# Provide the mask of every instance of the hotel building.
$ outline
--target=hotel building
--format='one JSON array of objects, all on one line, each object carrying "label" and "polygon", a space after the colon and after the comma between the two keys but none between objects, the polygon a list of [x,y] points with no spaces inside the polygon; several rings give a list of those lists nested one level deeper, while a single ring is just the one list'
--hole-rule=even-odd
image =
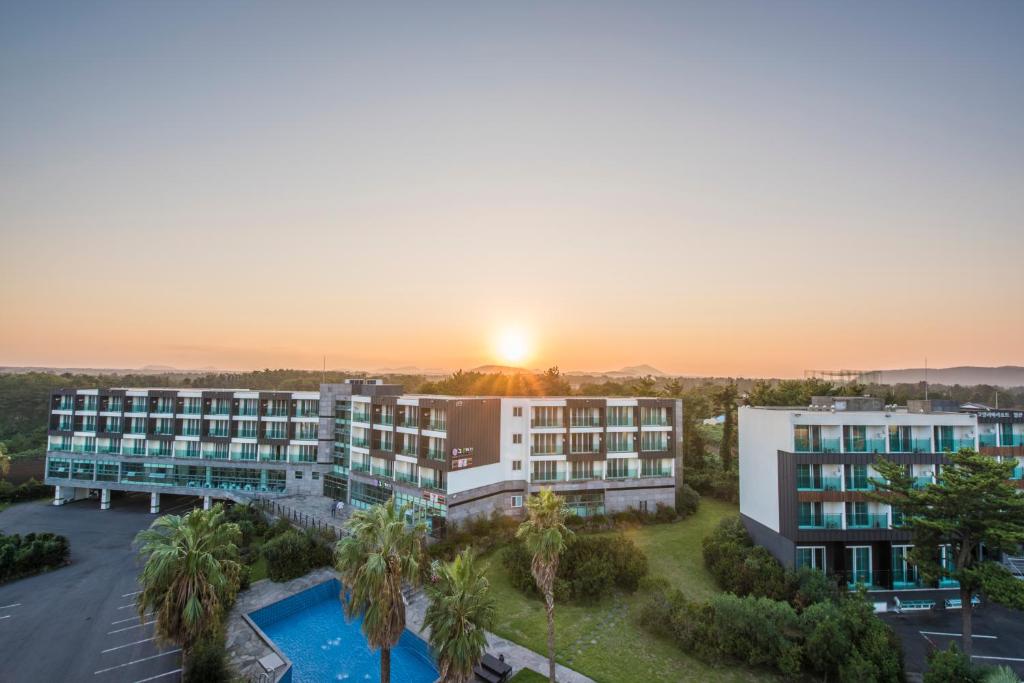
[{"label": "hotel building", "polygon": [[654,511],[658,504],[673,506],[678,463],[682,454],[682,402],[674,399],[640,398],[451,397],[401,394],[401,387],[372,380],[351,380],[342,384],[323,384],[319,392],[176,389],[68,389],[52,393],[45,482],[56,487],[55,504],[86,496],[90,490],[100,490],[101,507],[110,507],[110,490],[150,492],[152,512],[159,511],[159,493],[242,500],[257,496],[272,498],[298,494],[322,495],[362,508],[395,496],[436,532],[447,523],[493,512],[519,514],[525,497],[546,485],[563,495],[573,512],[582,516],[634,509]]},{"label": "hotel building", "polygon": [[[872,464],[881,457],[904,465],[920,487],[938,481],[951,453],[965,447],[1002,459],[1014,459],[1017,463],[1013,476],[1019,487],[1024,476],[1024,411],[988,411],[962,412],[958,403],[949,401],[910,401],[906,407],[885,406],[880,399],[864,397],[815,397],[809,407],[740,407],[739,412],[740,507],[742,521],[756,543],[764,546],[786,566],[807,566],[844,577],[851,586],[861,583],[879,591],[926,587],[906,558],[911,547],[910,532],[903,528],[899,510],[869,499],[873,478],[880,478]],[[937,587],[955,587],[955,581]]]}]

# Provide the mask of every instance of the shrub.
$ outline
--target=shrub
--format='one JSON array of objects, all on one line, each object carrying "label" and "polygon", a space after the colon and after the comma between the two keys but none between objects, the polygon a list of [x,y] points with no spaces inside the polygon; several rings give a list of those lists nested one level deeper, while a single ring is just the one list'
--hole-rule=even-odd
[{"label": "shrub", "polygon": [[723,471],[720,466],[714,467],[709,467],[700,470],[696,469],[688,470],[686,474],[686,479],[690,486],[700,494],[728,502],[738,502],[738,473]]},{"label": "shrub", "polygon": [[[631,592],[637,589],[641,580],[648,572],[647,556],[630,540],[620,535],[610,536],[579,536],[567,547],[560,560],[556,585],[556,598],[561,591],[561,599],[582,601],[595,600],[609,593],[616,587]],[[508,572],[512,585],[522,592],[533,595],[537,594],[534,580],[530,570],[532,557],[521,541],[516,540],[508,545],[503,554],[502,561]]]},{"label": "shrub", "polygon": [[427,553],[431,559],[451,560],[466,547],[472,546],[480,553],[486,553],[501,545],[508,543],[514,537],[520,520],[495,511],[488,517],[482,515],[470,519],[459,525],[452,523],[448,525],[443,539],[428,546]]},{"label": "shrub", "polygon": [[924,683],[982,683],[985,669],[976,666],[952,643],[947,650],[937,650],[931,653],[928,658],[928,668],[923,677]]},{"label": "shrub", "polygon": [[30,533],[23,537],[18,534],[8,536],[0,535],[0,583],[57,567],[67,563],[70,550],[68,538],[50,533]]},{"label": "shrub", "polygon": [[684,483],[676,490],[676,496],[675,505],[677,514],[681,517],[686,517],[695,513],[699,506],[700,494],[688,485]]},{"label": "shrub", "polygon": [[17,486],[7,481],[0,481],[0,502],[9,503],[21,502],[46,497],[52,494],[52,487],[39,482],[33,478],[30,479]]},{"label": "shrub", "polygon": [[703,540],[702,546],[705,565],[723,590],[742,596],[750,595],[789,600],[792,593],[793,580],[765,548],[753,545],[746,531],[738,517],[731,517],[723,520],[715,530]]},{"label": "shrub", "polygon": [[234,679],[229,666],[223,635],[218,634],[200,641],[190,650],[185,660],[182,677],[183,683],[229,683]]},{"label": "shrub", "polygon": [[268,575],[275,582],[287,581],[303,575],[315,568],[330,565],[333,559],[333,553],[331,547],[324,543],[311,532],[303,533],[292,529],[274,537],[263,545],[261,550],[267,561]]}]

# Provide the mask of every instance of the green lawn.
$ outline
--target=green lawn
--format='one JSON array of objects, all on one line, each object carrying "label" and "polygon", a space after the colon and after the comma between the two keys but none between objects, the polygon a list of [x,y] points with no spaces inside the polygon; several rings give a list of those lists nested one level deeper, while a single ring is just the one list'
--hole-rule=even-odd
[{"label": "green lawn", "polygon": [[509,679],[508,683],[547,683],[549,677],[528,669],[521,669],[516,675]]},{"label": "green lawn", "polygon": [[[672,643],[650,636],[637,622],[642,596],[618,594],[594,605],[556,605],[556,650],[558,661],[602,683],[649,683],[653,681],[756,681],[775,680],[770,674],[733,666],[712,666],[684,654]],[[706,598],[718,589],[704,567],[701,554],[701,540],[725,516],[736,513],[736,506],[702,498],[699,513],[680,523],[639,528],[627,534],[647,553],[652,575],[664,577],[696,599]],[[542,654],[546,654],[546,623],[542,602],[528,598],[512,587],[497,555],[491,555],[488,573],[498,603],[496,633]]]}]

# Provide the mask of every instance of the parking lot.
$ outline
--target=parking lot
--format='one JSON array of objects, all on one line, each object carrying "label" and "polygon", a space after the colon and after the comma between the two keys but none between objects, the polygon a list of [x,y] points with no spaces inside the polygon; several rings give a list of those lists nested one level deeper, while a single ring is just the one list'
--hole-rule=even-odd
[{"label": "parking lot", "polygon": [[[1024,677],[1024,617],[1021,613],[992,603],[975,608],[972,624],[973,661],[977,664],[993,666],[1009,666],[1020,676]],[[962,648],[961,611],[955,609],[907,612],[903,614],[885,613],[881,617],[896,630],[902,640],[905,655],[906,671],[919,674],[926,669],[926,657],[932,649],[946,649],[952,641]]]},{"label": "parking lot", "polygon": [[[149,525],[155,516],[149,513],[149,496],[143,494],[114,498],[111,510],[101,511],[97,500],[82,501],[56,508],[43,500],[14,506],[0,513],[0,528],[5,534],[49,531],[65,535],[70,539],[72,563],[67,567],[0,586],[0,640],[3,644],[3,667],[0,678],[5,682],[67,681],[101,683],[172,683],[181,679],[181,652],[176,646],[157,647],[153,640],[153,618],[140,619],[134,605],[139,589],[136,577],[140,568],[131,545],[135,533]],[[201,504],[199,498],[163,496],[161,513],[179,513]]]}]

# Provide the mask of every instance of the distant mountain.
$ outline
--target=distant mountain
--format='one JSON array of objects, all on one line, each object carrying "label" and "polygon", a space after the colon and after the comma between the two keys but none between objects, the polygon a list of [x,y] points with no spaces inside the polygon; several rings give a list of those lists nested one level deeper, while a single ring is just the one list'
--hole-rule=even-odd
[{"label": "distant mountain", "polygon": [[438,376],[450,374],[448,371],[434,368],[422,368],[415,366],[408,365],[388,368],[378,368],[371,371],[371,374],[394,375],[419,375]]},{"label": "distant mountain", "polygon": [[657,377],[663,377],[667,375],[658,369],[648,364],[642,364],[640,365],[624,367],[617,371],[603,373],[607,375],[633,377],[640,377],[649,375]]},{"label": "distant mountain", "polygon": [[[1017,366],[984,367],[972,366],[961,366],[948,368],[928,368],[927,377],[929,383],[949,385],[977,385],[981,384],[1007,387],[1024,386],[1024,367]],[[917,383],[925,380],[925,368],[909,368],[907,369],[882,370],[880,382],[886,384]]]}]

